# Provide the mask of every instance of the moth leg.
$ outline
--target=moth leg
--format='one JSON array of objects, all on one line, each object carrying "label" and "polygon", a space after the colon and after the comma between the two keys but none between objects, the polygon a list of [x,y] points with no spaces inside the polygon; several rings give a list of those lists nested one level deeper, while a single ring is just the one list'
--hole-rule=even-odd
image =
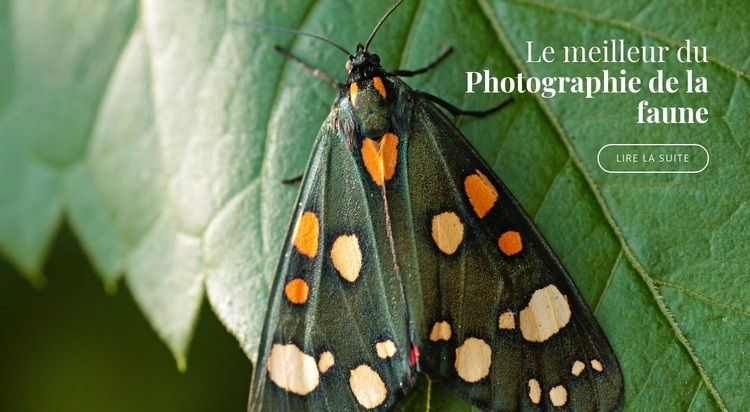
[{"label": "moth leg", "polygon": [[343,83],[335,79],[323,71],[293,54],[288,50],[279,45],[275,45],[274,50],[284,56],[296,62],[308,70],[311,71],[314,76],[322,80],[336,88],[340,88],[343,84]]},{"label": "moth leg", "polygon": [[282,180],[282,184],[287,185],[299,183],[302,179],[304,175],[305,174],[301,174],[290,178],[287,178]]},{"label": "moth leg", "polygon": [[513,101],[513,96],[509,97],[500,103],[494,106],[484,110],[464,110],[453,105],[438,97],[431,94],[419,91],[415,92],[439,105],[455,116],[463,115],[477,117],[483,117],[491,114],[501,109]]},{"label": "moth leg", "polygon": [[409,77],[424,73],[433,68],[439,64],[453,52],[452,46],[448,46],[442,51],[438,57],[426,66],[420,69],[414,70],[395,70],[387,74],[390,76]]}]

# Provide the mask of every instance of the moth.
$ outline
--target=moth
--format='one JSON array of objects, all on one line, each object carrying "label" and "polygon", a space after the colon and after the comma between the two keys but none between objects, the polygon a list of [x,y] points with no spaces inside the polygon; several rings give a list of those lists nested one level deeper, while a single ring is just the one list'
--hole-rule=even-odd
[{"label": "moth", "polygon": [[617,359],[602,331],[563,266],[519,203],[436,103],[459,115],[463,112],[430,95],[413,90],[400,79],[425,70],[385,72],[377,55],[367,50],[375,34],[400,1],[384,15],[364,45],[360,43],[353,54],[336,45],[348,55],[346,83],[338,84],[322,73],[318,75],[341,87],[330,112],[318,133],[303,178],[268,304],[250,395],[249,411],[337,411],[394,410],[422,372],[474,405],[485,410],[617,410],[623,406],[623,380]]}]

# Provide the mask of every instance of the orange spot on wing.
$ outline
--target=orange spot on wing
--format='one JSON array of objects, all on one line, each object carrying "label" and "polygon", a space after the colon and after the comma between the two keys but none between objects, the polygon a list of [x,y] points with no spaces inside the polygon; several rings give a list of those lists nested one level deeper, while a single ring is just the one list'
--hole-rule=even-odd
[{"label": "orange spot on wing", "polygon": [[297,278],[290,281],[285,287],[285,293],[288,300],[293,303],[298,304],[302,304],[306,302],[308,298],[309,294],[309,287],[306,282],[302,279]]},{"label": "orange spot on wing", "polygon": [[492,209],[498,198],[498,192],[485,175],[478,170],[476,170],[476,174],[469,175],[464,182],[464,188],[470,202],[479,218],[483,218]]},{"label": "orange spot on wing", "polygon": [[383,186],[385,181],[389,180],[393,177],[397,163],[398,157],[398,151],[397,147],[399,140],[397,136],[391,133],[386,133],[379,142],[366,138],[363,140],[361,152],[365,166],[371,177],[379,186]]},{"label": "orange spot on wing", "polygon": [[352,106],[356,107],[356,99],[358,91],[358,87],[356,82],[354,82],[350,84],[350,99]]},{"label": "orange spot on wing", "polygon": [[382,80],[380,77],[374,77],[373,79],[373,83],[375,88],[379,93],[382,97],[384,101],[385,100],[387,95],[386,90]]},{"label": "orange spot on wing", "polygon": [[314,257],[317,253],[319,238],[319,223],[317,215],[307,210],[299,219],[295,233],[293,243],[299,252],[309,257]]},{"label": "orange spot on wing", "polygon": [[509,256],[513,255],[520,252],[523,248],[522,240],[520,234],[514,231],[509,231],[502,234],[499,239],[498,242],[500,248],[503,253]]}]

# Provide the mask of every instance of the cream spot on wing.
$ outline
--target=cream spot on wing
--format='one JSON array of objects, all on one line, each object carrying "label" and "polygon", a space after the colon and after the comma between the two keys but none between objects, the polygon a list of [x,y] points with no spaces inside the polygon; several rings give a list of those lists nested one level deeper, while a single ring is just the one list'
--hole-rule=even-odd
[{"label": "cream spot on wing", "polygon": [[515,314],[510,311],[506,311],[499,316],[498,325],[500,329],[511,330],[515,328]]},{"label": "cream spot on wing", "polygon": [[582,362],[578,360],[576,360],[573,365],[571,371],[572,375],[573,375],[577,377],[578,376],[582,373],[585,368],[585,364]]},{"label": "cream spot on wing", "polygon": [[335,364],[335,360],[333,355],[330,351],[326,351],[321,354],[319,358],[317,366],[321,374],[325,373]]},{"label": "cream spot on wing", "polygon": [[442,321],[440,322],[436,322],[433,326],[432,330],[430,334],[430,340],[434,342],[440,340],[444,340],[446,341],[450,339],[452,335],[452,331],[451,326],[447,321]]},{"label": "cream spot on wing", "polygon": [[378,356],[382,359],[386,359],[392,357],[397,351],[395,344],[392,340],[388,340],[376,343],[376,352]]},{"label": "cream spot on wing", "polygon": [[592,368],[598,372],[604,371],[603,370],[603,366],[599,360],[595,359],[592,359],[590,363]]},{"label": "cream spot on wing", "polygon": [[453,254],[461,243],[464,235],[464,227],[459,217],[453,212],[444,212],[433,217],[432,222],[432,235],[433,239],[440,250],[448,255]]},{"label": "cream spot on wing", "polygon": [[349,384],[352,392],[360,405],[368,409],[376,408],[385,401],[387,393],[387,389],[381,377],[377,372],[367,365],[363,364],[352,370],[350,374]]},{"label": "cream spot on wing", "polygon": [[550,390],[549,394],[552,404],[557,407],[560,407],[566,404],[568,396],[567,391],[564,386],[558,385]]},{"label": "cream spot on wing", "polygon": [[520,311],[519,318],[521,331],[523,336],[527,341],[536,342],[544,342],[567,325],[570,320],[571,312],[568,302],[567,297],[561,293],[555,285],[549,285],[546,287],[535,291],[532,296],[527,307]]},{"label": "cream spot on wing", "polygon": [[319,238],[319,220],[316,214],[309,211],[305,211],[298,220],[293,239],[293,243],[299,252],[309,257],[314,257],[317,253]]},{"label": "cream spot on wing", "polygon": [[492,352],[490,347],[485,341],[472,337],[465,340],[463,344],[456,349],[456,354],[455,367],[459,376],[465,381],[472,383],[476,382],[486,377],[490,371]]},{"label": "cream spot on wing", "polygon": [[287,391],[300,395],[306,395],[315,389],[319,383],[319,375],[317,366],[314,358],[304,353],[294,344],[273,344],[267,363],[267,369],[271,380],[277,385]]},{"label": "cream spot on wing", "polygon": [[541,388],[539,382],[535,379],[531,378],[528,382],[529,390],[529,397],[533,404],[539,404],[541,397]]},{"label": "cream spot on wing", "polygon": [[362,254],[357,235],[353,234],[351,235],[341,235],[335,241],[332,246],[330,255],[334,266],[342,278],[350,282],[354,282],[359,277],[363,262]]},{"label": "cream spot on wing", "polygon": [[495,204],[498,198],[498,192],[486,176],[478,170],[475,170],[476,173],[468,176],[464,181],[464,186],[465,192],[475,212],[479,218],[485,217]]}]

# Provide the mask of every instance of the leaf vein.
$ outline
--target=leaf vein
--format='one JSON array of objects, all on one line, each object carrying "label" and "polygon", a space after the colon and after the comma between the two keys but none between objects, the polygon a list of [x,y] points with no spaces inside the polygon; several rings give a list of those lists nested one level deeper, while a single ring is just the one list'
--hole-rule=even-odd
[{"label": "leaf vein", "polygon": [[700,381],[697,386],[693,398],[692,396],[691,402],[687,409],[689,411],[693,410],[701,388],[704,382]]},{"label": "leaf vein", "polygon": [[[603,17],[577,9],[563,6],[553,5],[534,0],[505,0],[508,1],[537,7],[541,9],[546,9],[558,13],[562,13],[605,25],[610,25],[622,29],[631,30],[644,36],[652,38],[670,46],[672,48],[678,48],[684,44],[671,38],[632,23],[615,19]],[[720,59],[707,55],[706,59],[710,62],[723,69],[747,80],[750,80],[750,74],[743,71]],[[488,0],[478,0],[484,2]]]},{"label": "leaf vein", "polygon": [[[542,100],[540,96],[534,95],[541,109],[549,119],[552,125],[576,166],[581,172],[588,187],[594,196],[605,218],[611,226],[615,236],[619,240],[623,253],[644,282],[654,298],[655,302],[674,332],[676,337],[684,346],[718,405],[723,410],[727,409],[719,393],[686,337],[683,333],[659,292],[654,280],[640,263],[630,247],[595,182],[579,155],[575,150],[567,133],[547,102]],[[504,48],[519,71],[525,75],[530,76],[522,61],[499,20],[493,13],[492,7],[488,4],[488,0],[477,0],[490,21],[495,32]],[[554,7],[541,3],[524,0],[508,0],[543,7],[555,11],[581,16],[589,15],[572,9]],[[611,20],[592,16],[592,20],[606,22]],[[627,25],[628,29],[636,26]],[[655,33],[655,37],[660,38]]]},{"label": "leaf vein", "polygon": [[554,188],[557,183],[560,179],[567,167],[569,167],[571,163],[571,158],[569,157],[564,164],[560,167],[555,176],[552,182],[547,189],[541,202],[536,212],[533,217],[533,220],[536,221],[540,212],[546,205],[549,199],[550,195]]},{"label": "leaf vein", "polygon": [[654,279],[654,283],[659,286],[668,287],[675,289],[679,291],[693,296],[708,303],[725,308],[729,310],[742,316],[750,318],[750,312],[746,311],[734,306],[724,303],[718,301],[708,296],[702,294],[698,292],[679,284],[669,282],[657,279]]},{"label": "leaf vein", "polygon": [[599,300],[596,305],[593,311],[593,314],[595,317],[604,299],[604,297],[609,290],[615,275],[616,271],[619,266],[623,256],[623,251],[621,250],[612,266],[612,270],[611,270],[604,288],[601,293]]}]

